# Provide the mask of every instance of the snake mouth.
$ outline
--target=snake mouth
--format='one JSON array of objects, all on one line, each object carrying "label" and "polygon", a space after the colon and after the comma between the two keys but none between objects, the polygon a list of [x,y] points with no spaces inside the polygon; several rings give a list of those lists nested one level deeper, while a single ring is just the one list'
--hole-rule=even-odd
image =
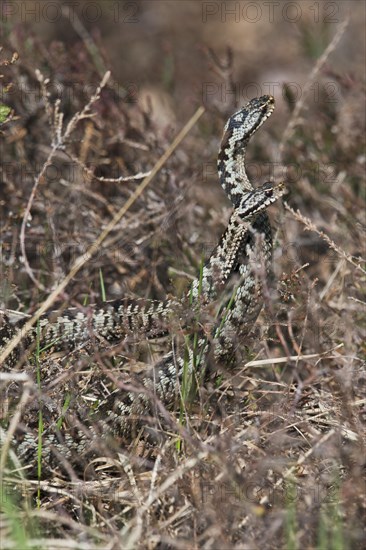
[{"label": "snake mouth", "polygon": [[253,98],[253,99],[249,101],[245,107],[247,110],[268,109],[272,109],[273,111],[275,104],[275,100],[273,96],[271,95],[264,95],[257,98]]},{"label": "snake mouth", "polygon": [[260,118],[259,122],[261,123],[265,120],[271,115],[275,108],[275,98],[271,95],[265,95],[258,98],[254,98],[253,100],[249,101],[245,108],[245,109],[250,110],[254,112],[261,112],[261,116],[264,118]]},{"label": "snake mouth", "polygon": [[258,109],[263,111],[263,116],[267,118],[271,115],[274,110],[275,106],[275,100],[273,96],[269,95],[264,95],[266,96],[261,96],[258,100],[259,105],[257,107]]}]

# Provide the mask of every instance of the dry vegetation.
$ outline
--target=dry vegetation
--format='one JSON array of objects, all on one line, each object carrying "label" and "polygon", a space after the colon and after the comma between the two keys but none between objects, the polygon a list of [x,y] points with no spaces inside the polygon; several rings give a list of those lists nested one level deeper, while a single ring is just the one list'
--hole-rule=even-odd
[{"label": "dry vegetation", "polygon": [[[331,55],[339,46],[342,29],[323,59],[312,62],[305,92],[317,81],[320,90],[316,103],[305,93],[295,110],[289,88],[280,123],[275,114],[253,142],[250,153],[259,165],[275,162],[274,178],[285,180],[289,193],[284,204],[270,208],[275,231],[274,278],[269,282],[265,308],[234,369],[224,369],[211,364],[210,376],[192,403],[187,401],[186,421],[179,425],[179,408],[166,414],[170,421],[161,425],[161,440],[154,444],[137,435],[133,441],[119,443],[119,452],[107,454],[103,441],[91,462],[32,473],[17,462],[16,449],[7,449],[2,476],[1,540],[4,548],[76,548],[80,549],[171,548],[361,548],[365,539],[365,366],[364,173],[365,167],[363,105],[364,84],[360,75],[341,73],[331,65]],[[72,264],[88,250],[171,143],[181,124],[163,126],[151,110],[113,81],[105,82],[97,100],[90,102],[102,78],[97,56],[82,39],[72,48],[55,41],[48,50],[32,35],[14,64],[6,64],[14,52],[11,33],[3,42],[3,87],[12,86],[1,99],[14,110],[2,126],[1,232],[1,307],[32,314],[66,277]],[[206,113],[100,245],[97,251],[53,300],[53,308],[79,307],[102,300],[126,295],[162,299],[169,294],[180,295],[221,234],[230,211],[213,170],[205,170],[215,158],[222,126],[235,104],[222,106],[207,104]],[[102,384],[110,391],[116,379],[141,358],[151,363],[161,351],[142,342],[138,350],[121,344],[111,348],[91,342],[85,350],[40,353],[41,392],[37,391],[35,351],[29,352],[2,383],[2,441],[16,418],[20,430],[26,421],[37,427],[42,399],[44,419],[60,412],[67,398],[86,407],[82,394]],[[235,79],[230,60],[220,66],[212,53],[205,59],[213,66],[216,82],[230,86]],[[336,101],[321,79],[330,79],[338,85]]]}]

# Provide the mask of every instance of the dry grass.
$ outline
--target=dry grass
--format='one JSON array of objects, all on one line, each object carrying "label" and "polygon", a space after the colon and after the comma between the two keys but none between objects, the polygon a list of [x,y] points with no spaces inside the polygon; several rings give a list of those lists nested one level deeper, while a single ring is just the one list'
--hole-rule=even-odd
[{"label": "dry grass", "polygon": [[[92,459],[78,464],[62,462],[58,471],[33,473],[18,461],[15,448],[2,449],[8,460],[2,472],[2,500],[1,539],[4,548],[225,548],[361,548],[364,539],[365,487],[364,468],[365,374],[364,165],[364,129],[357,113],[362,107],[362,83],[334,74],[343,95],[337,104],[330,103],[326,88],[321,90],[319,102],[311,107],[305,97],[300,107],[286,114],[288,123],[284,141],[272,130],[273,148],[281,148],[281,162],[275,166],[291,191],[284,206],[271,208],[275,236],[274,279],[267,284],[266,307],[233,370],[211,365],[211,373],[193,403],[187,403],[187,423],[179,426],[179,410],[166,412],[160,440],[153,444],[137,434],[133,440],[114,442],[112,453],[102,438]],[[101,275],[108,299],[128,294],[162,300],[167,294],[179,295],[223,231],[229,210],[223,211],[215,177],[201,178],[202,163],[213,159],[224,118],[213,106],[177,150],[161,164],[161,171],[143,193],[136,193],[137,181],[148,175],[172,142],[175,131],[160,132],[149,113],[120,97],[105,80],[97,91],[101,76],[91,62],[75,60],[72,75],[91,84],[96,93],[87,95],[81,87],[71,87],[63,74],[60,102],[52,91],[53,81],[48,82],[32,68],[40,65],[39,52],[21,53],[18,63],[3,68],[7,84],[12,81],[15,91],[9,98],[14,117],[3,126],[2,183],[0,193],[2,258],[1,269],[1,307],[33,314],[42,302],[62,308],[94,302],[102,296]],[[56,355],[34,351],[21,358],[17,368],[2,375],[2,441],[11,443],[11,435],[25,426],[39,427],[39,402],[43,402],[43,422],[58,416],[68,398],[84,412],[86,392],[98,399],[101,386],[109,393],[126,369],[142,369],[142,359],[150,363],[161,351],[148,343],[110,348],[90,343],[87,348]],[[257,155],[264,162],[273,162],[266,139],[267,126],[256,139]],[[313,67],[312,76],[323,71],[328,55]],[[231,70],[221,68],[220,77],[232,80]],[[38,392],[36,361],[40,360],[40,388]],[[21,94],[20,82],[35,93]],[[12,58],[10,45],[2,56]]]}]

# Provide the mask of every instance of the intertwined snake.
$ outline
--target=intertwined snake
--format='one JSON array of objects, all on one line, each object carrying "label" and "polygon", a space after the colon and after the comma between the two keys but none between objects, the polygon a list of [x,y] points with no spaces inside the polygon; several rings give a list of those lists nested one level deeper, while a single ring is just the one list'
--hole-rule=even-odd
[{"label": "intertwined snake", "polygon": [[[59,459],[70,459],[92,448],[93,441],[108,433],[118,438],[131,435],[131,429],[144,418],[156,415],[162,404],[168,409],[176,403],[183,378],[204,371],[208,353],[212,351],[216,361],[227,362],[234,357],[237,344],[252,328],[262,306],[261,288],[263,283],[256,267],[260,261],[266,274],[269,270],[272,248],[271,226],[265,209],[284,193],[284,186],[267,183],[254,190],[245,172],[245,153],[248,142],[255,132],[271,114],[274,108],[273,96],[264,96],[254,99],[230,117],[226,125],[218,158],[218,171],[221,185],[232,203],[234,208],[225,232],[183,301],[168,300],[164,302],[117,300],[87,311],[70,309],[59,315],[52,314],[41,318],[41,345],[56,349],[79,344],[93,337],[100,341],[120,342],[137,333],[143,333],[147,338],[166,333],[171,320],[175,316],[185,335],[183,344],[178,345],[173,338],[172,350],[157,363],[136,374],[122,375],[115,387],[108,391],[106,396],[94,398],[93,421],[77,402],[71,403],[67,412],[51,411],[49,420],[43,435],[43,453],[46,461],[51,460],[52,455]],[[37,446],[37,434],[29,424],[36,428],[38,419],[36,414],[34,420],[28,419],[28,428],[18,436],[19,455],[25,460],[30,460]],[[212,304],[223,294],[224,298],[212,327],[208,330],[201,318],[201,311]],[[7,327],[0,334],[2,346],[10,339],[13,331]],[[27,336],[27,342],[36,339],[36,329]],[[186,315],[187,303],[192,315]]]}]

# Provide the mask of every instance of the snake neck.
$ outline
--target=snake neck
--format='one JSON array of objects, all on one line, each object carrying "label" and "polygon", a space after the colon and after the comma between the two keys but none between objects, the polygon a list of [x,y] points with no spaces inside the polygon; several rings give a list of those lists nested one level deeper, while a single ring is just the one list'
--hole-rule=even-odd
[{"label": "snake neck", "polygon": [[239,205],[243,194],[253,189],[246,172],[245,167],[245,160],[246,150],[248,143],[251,138],[268,118],[272,113],[274,109],[274,98],[268,94],[261,97],[252,99],[242,108],[236,112],[230,117],[225,126],[217,163],[220,183],[226,194],[233,204],[236,209]]},{"label": "snake neck", "polygon": [[225,131],[223,138],[222,143],[218,157],[217,165],[220,183],[224,191],[235,208],[238,207],[242,198],[243,194],[253,189],[252,185],[247,175],[245,168],[245,152],[248,139],[243,142],[240,150],[234,148],[230,143],[230,135]]}]

